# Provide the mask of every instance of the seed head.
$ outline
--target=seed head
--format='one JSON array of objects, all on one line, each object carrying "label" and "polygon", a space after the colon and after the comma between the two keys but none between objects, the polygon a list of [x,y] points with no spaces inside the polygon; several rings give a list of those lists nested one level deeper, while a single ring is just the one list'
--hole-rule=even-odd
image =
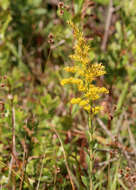
[{"label": "seed head", "polygon": [[58,6],[60,9],[64,8],[64,3],[63,2],[59,2],[58,5]]}]

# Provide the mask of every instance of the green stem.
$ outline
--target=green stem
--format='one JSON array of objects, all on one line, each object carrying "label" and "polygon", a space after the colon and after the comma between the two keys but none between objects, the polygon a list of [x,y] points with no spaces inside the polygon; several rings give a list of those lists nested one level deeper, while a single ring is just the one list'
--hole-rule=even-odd
[{"label": "green stem", "polygon": [[128,93],[129,86],[129,82],[127,82],[124,86],[124,87],[118,101],[116,110],[115,114],[118,116],[120,113],[122,109],[122,107],[126,99],[126,97]]},{"label": "green stem", "polygon": [[93,190],[93,157],[94,159],[93,150],[93,144],[94,146],[93,141],[94,129],[92,125],[92,121],[93,117],[92,115],[89,115],[89,147],[90,161],[90,190]]}]

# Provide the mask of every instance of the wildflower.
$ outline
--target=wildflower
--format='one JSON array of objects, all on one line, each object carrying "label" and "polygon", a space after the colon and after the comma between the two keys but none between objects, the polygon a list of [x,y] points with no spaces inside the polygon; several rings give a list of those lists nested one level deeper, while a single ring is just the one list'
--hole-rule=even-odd
[{"label": "wildflower", "polygon": [[72,98],[71,103],[72,104],[78,104],[81,100],[81,98]]},{"label": "wildflower", "polygon": [[80,101],[79,105],[83,107],[85,107],[89,102],[88,98],[87,100],[84,100]]},{"label": "wildflower", "polygon": [[104,66],[100,63],[99,65],[98,63],[92,64],[90,62],[89,56],[90,48],[85,38],[84,37],[82,32],[71,21],[68,23],[72,26],[74,38],[76,42],[74,46],[74,54],[69,56],[71,58],[74,63],[74,65],[70,67],[66,67],[63,69],[67,72],[70,72],[74,74],[74,77],[67,78],[62,80],[61,83],[63,85],[67,84],[71,84],[76,85],[78,90],[82,93],[80,98],[73,98],[71,101],[72,104],[78,104],[90,113],[97,114],[102,108],[103,107],[99,106],[94,107],[94,101],[100,98],[101,93],[108,93],[107,89],[103,87],[98,87],[93,84],[97,77],[104,75],[106,72]]}]

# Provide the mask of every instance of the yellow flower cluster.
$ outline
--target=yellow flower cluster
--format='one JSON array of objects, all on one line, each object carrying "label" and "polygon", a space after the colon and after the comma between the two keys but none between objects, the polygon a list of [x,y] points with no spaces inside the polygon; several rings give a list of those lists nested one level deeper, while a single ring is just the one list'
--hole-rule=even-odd
[{"label": "yellow flower cluster", "polygon": [[104,93],[108,93],[107,89],[103,87],[98,87],[93,84],[93,83],[96,78],[97,77],[105,74],[104,66],[101,64],[97,64],[99,63],[92,64],[90,63],[89,54],[90,48],[87,43],[86,39],[84,37],[82,32],[70,21],[69,23],[71,26],[73,30],[74,38],[76,41],[76,43],[74,47],[74,54],[69,56],[74,62],[74,66],[64,68],[64,70],[68,72],[75,73],[74,77],[67,78],[62,80],[61,83],[62,85],[69,84],[73,84],[77,85],[78,90],[82,92],[82,94],[80,98],[73,98],[71,101],[72,104],[78,104],[90,113],[91,113],[95,114],[99,112],[101,108],[101,106],[99,106],[93,107],[93,102],[99,98],[100,98],[100,94]]}]

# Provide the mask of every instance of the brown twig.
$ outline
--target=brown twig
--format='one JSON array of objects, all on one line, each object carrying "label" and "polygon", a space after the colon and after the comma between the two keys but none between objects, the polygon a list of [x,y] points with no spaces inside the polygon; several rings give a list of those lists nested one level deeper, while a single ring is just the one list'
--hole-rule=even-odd
[{"label": "brown twig", "polygon": [[12,124],[12,153],[11,160],[9,166],[8,183],[9,181],[10,183],[10,179],[12,176],[12,180],[13,184],[12,190],[16,190],[16,186],[15,181],[16,183],[15,179],[15,175],[12,171],[12,169],[16,161],[17,154],[16,151],[16,144],[15,129],[15,110],[13,104],[13,97],[11,96],[11,103],[12,111],[11,109]]},{"label": "brown twig", "polygon": [[110,0],[109,5],[109,6],[106,22],[105,27],[105,31],[102,43],[101,48],[104,52],[106,49],[107,42],[109,33],[109,31],[111,23],[113,11],[114,10],[113,7],[113,0]]},{"label": "brown twig", "polygon": [[[16,149],[16,144],[15,129],[15,110],[13,104],[13,99],[11,100],[12,102],[12,158],[13,162],[12,163],[12,168],[13,166],[16,161],[16,154],[17,156]],[[12,174],[13,185],[12,190],[16,190],[16,183],[15,176],[16,175]]]},{"label": "brown twig", "polygon": [[104,161],[97,164],[100,166],[104,166],[109,165],[109,163],[117,161],[117,158],[112,158],[114,159],[111,159],[107,161]]},{"label": "brown twig", "polygon": [[61,139],[57,131],[54,126],[51,126],[53,130],[57,136],[61,145],[63,153],[65,164],[67,169],[71,184],[72,188],[72,190],[75,190],[75,186],[72,178],[72,174],[68,165],[67,159],[63,144]]},{"label": "brown twig", "polygon": [[15,130],[15,110],[13,105],[12,107],[12,152],[15,157],[16,157],[17,153],[16,152],[16,143]]},{"label": "brown twig", "polygon": [[130,143],[133,149],[135,156],[136,154],[136,143],[133,135],[129,126],[128,125],[128,130],[130,141]]},{"label": "brown twig", "polygon": [[48,2],[49,4],[57,6],[59,1],[57,0],[47,0],[47,4]]},{"label": "brown twig", "polygon": [[23,160],[22,164],[21,173],[22,181],[21,179],[19,190],[22,190],[23,189],[23,185],[25,177],[25,173],[26,167],[28,161],[28,157],[27,152],[28,154],[27,148],[25,142],[26,139],[23,139],[21,142],[22,146],[24,150],[23,155]]},{"label": "brown twig", "polygon": [[44,164],[45,152],[44,154],[44,158],[43,156],[42,161],[40,173],[37,185],[36,190],[40,189],[39,188],[42,175]]},{"label": "brown twig", "polygon": [[23,186],[24,179],[25,173],[24,171],[26,166],[26,154],[24,150],[23,157],[23,161],[21,174],[22,180],[21,179],[19,190],[22,190]]},{"label": "brown twig", "polygon": [[74,6],[74,0],[72,0],[72,15],[73,17],[75,13]]},{"label": "brown twig", "polygon": [[[125,157],[128,162],[128,164],[130,168],[134,168],[135,167],[135,163],[130,159],[130,156],[126,150],[126,147],[123,145],[122,144],[118,138],[118,143],[116,144],[118,149],[120,150]],[[97,117],[97,121],[99,124],[104,130],[109,137],[111,137],[111,138],[114,143],[115,139],[114,136],[112,134],[106,127],[102,121],[98,118]]]},{"label": "brown twig", "polygon": [[107,128],[102,121],[98,118],[97,117],[97,121],[99,124],[109,137],[111,137],[111,138],[114,142],[114,136],[112,134]]}]

